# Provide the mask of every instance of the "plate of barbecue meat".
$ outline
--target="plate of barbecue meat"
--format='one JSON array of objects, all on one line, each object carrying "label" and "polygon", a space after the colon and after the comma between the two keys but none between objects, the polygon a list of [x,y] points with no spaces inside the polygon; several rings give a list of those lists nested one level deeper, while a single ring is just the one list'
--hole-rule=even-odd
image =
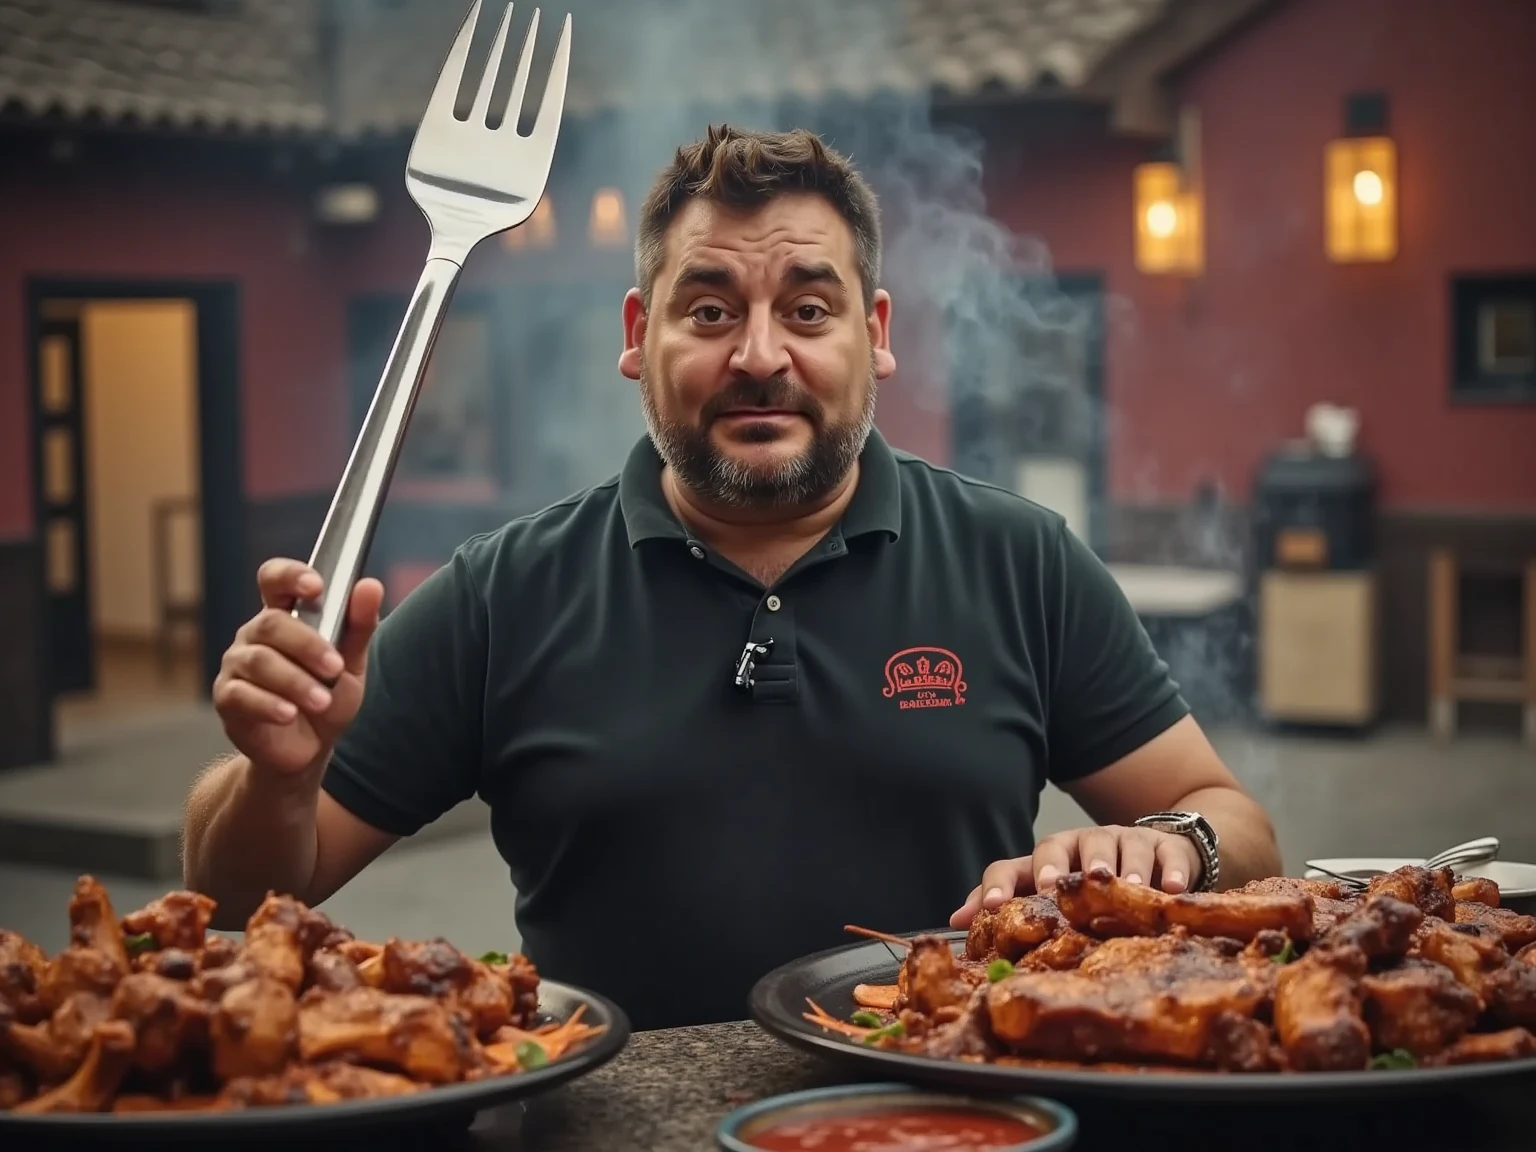
[{"label": "plate of barbecue meat", "polygon": [[49,1134],[217,1138],[221,1133],[467,1119],[482,1108],[549,1088],[602,1065],[625,1047],[631,1027],[621,1008],[599,995],[544,979],[523,955],[491,953],[472,959],[442,939],[365,941],[292,897],[271,893],[250,917],[240,940],[208,931],[216,904],[205,895],[176,890],[122,917],[96,878],[79,878],[68,907],[70,942],[52,957],[17,933],[0,929],[0,1147]]},{"label": "plate of barbecue meat", "polygon": [[860,940],[785,965],[761,979],[750,994],[751,1015],[766,1031],[797,1047],[856,1062],[882,1077],[973,1089],[1154,1097],[1263,1098],[1383,1095],[1522,1074],[1536,1083],[1536,918],[1500,908],[1498,887],[1485,879],[1460,880],[1449,870],[1408,866],[1375,878],[1358,894],[1328,880],[1272,878],[1226,892],[1170,894],[1102,872],[1064,876],[1049,895],[1020,896],[978,916],[967,933],[937,932],[900,937],[849,925]]}]

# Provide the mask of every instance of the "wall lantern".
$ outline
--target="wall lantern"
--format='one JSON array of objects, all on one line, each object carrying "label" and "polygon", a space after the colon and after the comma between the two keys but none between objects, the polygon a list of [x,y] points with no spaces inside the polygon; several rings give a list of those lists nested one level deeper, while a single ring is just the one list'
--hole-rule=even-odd
[{"label": "wall lantern", "polygon": [[1327,143],[1325,159],[1325,238],[1328,257],[1335,262],[1376,262],[1392,260],[1397,250],[1397,172],[1395,143],[1387,134],[1387,100],[1381,93],[1351,94],[1346,101],[1344,136]]},{"label": "wall lantern", "polygon": [[530,248],[548,248],[553,246],[557,237],[556,224],[551,200],[547,193],[541,199],[531,216],[520,226],[501,233],[503,247],[509,250],[518,250]]},{"label": "wall lantern", "polygon": [[1174,149],[1175,158],[1144,163],[1135,167],[1134,178],[1136,265],[1141,271],[1151,274],[1199,275],[1203,268],[1203,208],[1199,176],[1197,115],[1192,108],[1181,112]]},{"label": "wall lantern", "polygon": [[590,212],[588,232],[590,241],[594,247],[623,246],[627,240],[627,225],[624,199],[621,190],[609,187],[600,189],[594,194]]}]

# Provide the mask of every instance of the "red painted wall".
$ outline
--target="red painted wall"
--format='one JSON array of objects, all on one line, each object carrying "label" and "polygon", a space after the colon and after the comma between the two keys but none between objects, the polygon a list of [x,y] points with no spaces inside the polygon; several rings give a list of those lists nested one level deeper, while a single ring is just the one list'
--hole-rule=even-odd
[{"label": "red painted wall", "polygon": [[[1207,213],[1206,274],[1190,284],[1141,275],[1132,264],[1131,150],[1063,156],[1034,171],[999,172],[992,198],[1011,227],[1045,237],[1059,267],[1104,270],[1118,318],[1110,337],[1106,380],[1114,437],[1109,482],[1112,497],[1127,502],[1183,501],[1203,478],[1218,480],[1234,500],[1246,500],[1259,461],[1282,438],[1301,434],[1306,407],[1321,400],[1357,407],[1362,415],[1361,447],[1379,462],[1383,504],[1398,507],[1536,512],[1536,406],[1454,406],[1449,399],[1449,273],[1536,269],[1536,216],[1529,197],[1536,175],[1536,4],[1522,0],[1290,0],[1189,71],[1181,96],[1200,109]],[[1400,254],[1388,265],[1340,266],[1327,262],[1323,244],[1323,158],[1325,142],[1341,131],[1345,94],[1364,88],[1388,92],[1400,167]]]}]

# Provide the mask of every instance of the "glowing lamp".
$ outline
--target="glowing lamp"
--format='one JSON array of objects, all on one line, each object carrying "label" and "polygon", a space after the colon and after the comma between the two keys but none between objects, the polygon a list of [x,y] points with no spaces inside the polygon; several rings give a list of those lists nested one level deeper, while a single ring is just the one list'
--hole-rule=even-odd
[{"label": "glowing lamp", "polygon": [[627,238],[626,216],[623,195],[617,188],[601,188],[594,195],[590,212],[588,233],[590,242],[595,246],[602,247],[623,245]]},{"label": "glowing lamp", "polygon": [[1396,153],[1393,139],[1383,136],[1338,138],[1328,143],[1326,153],[1326,244],[1328,257],[1337,262],[1387,261],[1395,256],[1397,249],[1396,203],[1397,195]]},{"label": "glowing lamp", "polygon": [[1202,271],[1203,257],[1200,196],[1197,190],[1189,187],[1182,168],[1175,162],[1153,162],[1136,166],[1134,177],[1136,221],[1136,262],[1139,269],[1146,273],[1195,275]]},{"label": "glowing lamp", "polygon": [[511,250],[530,248],[548,248],[554,245],[557,235],[555,218],[550,199],[547,195],[542,198],[527,221],[519,227],[502,232],[502,246]]}]

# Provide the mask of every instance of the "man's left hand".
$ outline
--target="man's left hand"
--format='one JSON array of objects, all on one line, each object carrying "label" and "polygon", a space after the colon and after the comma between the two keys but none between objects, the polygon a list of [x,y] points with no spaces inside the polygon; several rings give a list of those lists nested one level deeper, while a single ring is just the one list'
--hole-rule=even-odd
[{"label": "man's left hand", "polygon": [[1090,871],[1102,867],[1132,883],[1149,883],[1168,893],[1186,892],[1198,879],[1202,861],[1193,843],[1184,836],[1133,826],[1102,826],[1064,831],[1041,839],[1030,856],[994,862],[986,868],[980,882],[950,919],[951,928],[968,929],[979,909],[993,910],[1011,897],[1049,891],[1061,875],[1076,871]]}]

